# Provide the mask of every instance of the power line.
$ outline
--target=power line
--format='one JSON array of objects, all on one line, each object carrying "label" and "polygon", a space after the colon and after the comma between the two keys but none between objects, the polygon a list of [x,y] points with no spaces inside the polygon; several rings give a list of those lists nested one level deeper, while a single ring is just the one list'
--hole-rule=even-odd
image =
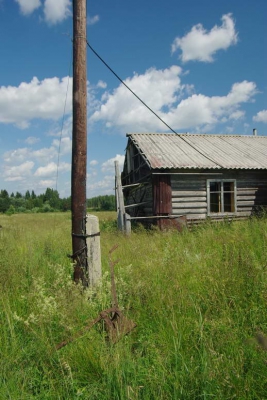
[{"label": "power line", "polygon": [[167,124],[163,119],[146,104],[130,87],[118,76],[115,72],[101,57],[92,47],[87,40],[87,44],[88,46],[92,51],[116,77],[137,99],[147,108],[164,124],[174,133],[178,135],[178,133]]},{"label": "power line", "polygon": [[65,120],[66,110],[67,99],[69,87],[70,75],[72,60],[72,52],[71,50],[71,54],[69,66],[68,78],[66,92],[62,119],[60,136],[59,140],[58,151],[57,167],[56,174],[56,191],[58,187],[59,163],[60,163],[60,155],[62,138],[64,125]]},{"label": "power line", "polygon": [[193,145],[190,143],[183,137],[166,123],[160,116],[143,101],[115,72],[104,60],[94,49],[89,43],[87,39],[87,45],[91,50],[99,59],[112,73],[135,97],[151,112],[166,126],[167,126],[169,130],[171,130],[174,134],[178,135],[180,139],[181,139],[185,142],[200,154],[206,158],[210,161],[218,165],[223,169],[222,165],[219,164],[209,157],[203,153]]}]

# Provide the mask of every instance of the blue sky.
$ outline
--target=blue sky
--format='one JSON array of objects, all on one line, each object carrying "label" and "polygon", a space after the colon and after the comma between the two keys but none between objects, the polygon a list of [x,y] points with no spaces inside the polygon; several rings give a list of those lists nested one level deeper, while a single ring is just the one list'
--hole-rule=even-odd
[{"label": "blue sky", "polygon": [[[267,11],[267,0],[233,0],[229,1],[199,0],[178,1],[174,0],[138,0],[132,1],[112,0],[87,0],[87,37],[91,45],[126,83],[140,97],[170,126],[178,132],[252,135],[252,129],[257,128],[259,135],[267,135],[266,27]],[[23,193],[27,190],[43,193],[47,187],[57,189],[62,197],[70,195],[71,146],[72,46],[72,2],[68,0],[0,0],[0,189]],[[122,167],[127,140],[126,132],[168,132],[167,128],[134,97],[88,48],[87,56],[88,96],[88,164],[87,197],[114,193],[114,160],[118,160]]]}]

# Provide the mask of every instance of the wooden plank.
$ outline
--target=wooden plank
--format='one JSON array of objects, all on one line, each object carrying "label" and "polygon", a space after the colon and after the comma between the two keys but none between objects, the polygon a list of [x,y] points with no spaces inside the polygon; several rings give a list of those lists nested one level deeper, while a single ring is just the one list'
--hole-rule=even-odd
[{"label": "wooden plank", "polygon": [[172,202],[172,207],[177,209],[180,208],[180,209],[193,208],[198,209],[202,207],[207,207],[207,202],[201,202],[197,203],[195,202],[191,203],[187,202],[183,203]]},{"label": "wooden plank", "polygon": [[134,204],[125,205],[125,210],[127,208],[136,207],[149,203],[147,202],[148,201]]},{"label": "wooden plank", "polygon": [[247,201],[245,200],[251,201],[256,199],[257,197],[255,195],[251,195],[249,196],[244,194],[244,196],[237,195],[237,199],[238,203],[240,201]]},{"label": "wooden plank", "polygon": [[237,203],[238,207],[243,206],[253,206],[257,207],[262,206],[266,206],[266,201],[250,201],[246,200],[248,201],[238,201]]},{"label": "wooden plank", "polygon": [[238,211],[237,214],[237,216],[241,216],[246,217],[251,216],[252,212],[251,214],[251,211]]},{"label": "wooden plank", "polygon": [[185,214],[190,214],[198,212],[198,213],[205,214],[207,213],[207,208],[200,209],[196,208],[189,209],[191,208],[184,209],[173,207],[172,213],[176,212],[174,213],[180,213],[184,215]]},{"label": "wooden plank", "polygon": [[206,202],[206,196],[201,196],[197,197],[174,197],[172,198],[172,202],[180,203],[189,202]]},{"label": "wooden plank", "polygon": [[118,227],[121,231],[125,232],[125,214],[124,201],[122,189],[121,180],[118,161],[115,161],[115,168],[116,186],[115,184],[116,189],[117,209]]},{"label": "wooden plank", "polygon": [[172,193],[172,197],[177,197],[194,196],[206,196],[206,189],[205,191],[187,190],[173,190]]}]

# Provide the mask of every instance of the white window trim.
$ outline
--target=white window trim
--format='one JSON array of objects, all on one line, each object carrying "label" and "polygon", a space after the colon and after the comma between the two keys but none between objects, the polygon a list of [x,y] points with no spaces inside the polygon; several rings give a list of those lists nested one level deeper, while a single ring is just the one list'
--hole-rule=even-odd
[{"label": "white window trim", "polygon": [[[207,216],[219,216],[236,215],[237,213],[237,198],[236,193],[237,195],[236,180],[234,179],[207,179]],[[234,183],[234,207],[235,211],[233,212],[218,212],[218,213],[210,211],[210,183],[212,182],[229,182]],[[223,196],[221,196],[222,202],[222,209],[224,209],[223,198]]]}]

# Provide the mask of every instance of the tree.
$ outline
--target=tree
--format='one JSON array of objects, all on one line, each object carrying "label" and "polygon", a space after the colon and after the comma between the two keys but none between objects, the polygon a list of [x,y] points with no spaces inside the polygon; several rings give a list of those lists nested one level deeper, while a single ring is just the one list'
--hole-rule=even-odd
[{"label": "tree", "polygon": [[10,199],[8,198],[4,198],[0,197],[0,213],[5,213],[8,209],[10,205]]},{"label": "tree", "polygon": [[0,197],[4,199],[10,198],[9,197],[9,195],[7,191],[5,190],[1,190]]},{"label": "tree", "polygon": [[44,196],[44,203],[49,203],[51,207],[55,209],[59,209],[60,204],[60,200],[58,191],[50,188],[47,188],[45,193]]}]

